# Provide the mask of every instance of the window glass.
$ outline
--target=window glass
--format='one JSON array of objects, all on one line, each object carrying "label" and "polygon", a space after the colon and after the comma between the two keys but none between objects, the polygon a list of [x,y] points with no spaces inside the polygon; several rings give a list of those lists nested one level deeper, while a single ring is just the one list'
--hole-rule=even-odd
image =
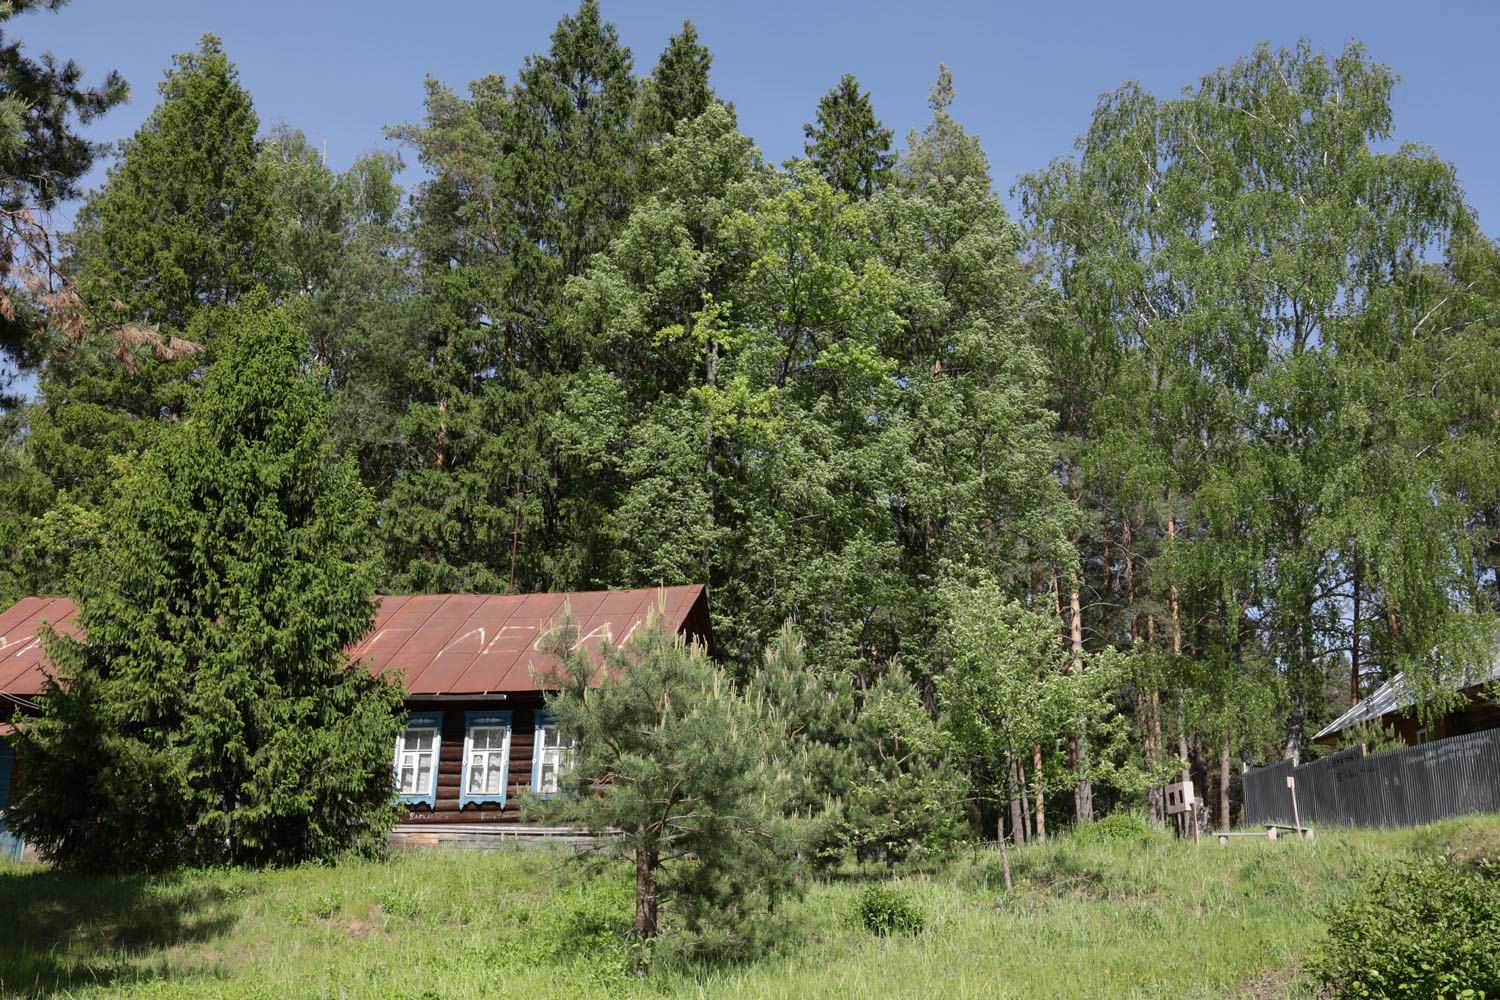
[{"label": "window glass", "polygon": [[571,767],[577,741],[564,738],[555,723],[545,722],[537,729],[536,751],[538,758],[536,769],[536,780],[535,791],[542,794],[555,794],[558,790],[558,776]]},{"label": "window glass", "polygon": [[504,788],[508,727],[475,727],[470,730],[470,752],[466,795],[500,796]]},{"label": "window glass", "polygon": [[404,795],[432,795],[435,769],[435,749],[437,734],[435,729],[421,728],[409,728],[402,734],[398,764],[398,793]]}]

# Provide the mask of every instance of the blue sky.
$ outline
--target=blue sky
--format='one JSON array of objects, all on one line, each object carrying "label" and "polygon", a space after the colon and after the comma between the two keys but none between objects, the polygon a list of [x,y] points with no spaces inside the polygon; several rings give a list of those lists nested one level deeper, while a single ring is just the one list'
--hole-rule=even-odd
[{"label": "blue sky", "polygon": [[[872,93],[878,116],[901,137],[927,119],[926,97],[941,60],[950,65],[958,91],[954,115],[981,136],[1002,195],[1018,176],[1069,152],[1100,94],[1132,79],[1168,95],[1266,40],[1285,45],[1307,36],[1317,48],[1337,52],[1354,37],[1403,78],[1394,95],[1396,140],[1426,142],[1454,164],[1486,231],[1500,234],[1500,178],[1495,170],[1500,124],[1494,73],[1500,4],[1441,0],[1417,4],[1374,0],[1238,2],[941,3],[817,2],[702,3],[685,0],[603,0],[603,10],[635,54],[637,73],[648,73],[668,36],[690,17],[715,56],[713,84],[721,96],[736,102],[742,126],[774,162],[802,153],[802,124],[842,72],[853,72]],[[32,50],[77,60],[92,80],[114,67],[132,84],[133,98],[90,128],[91,138],[111,141],[131,134],[157,103],[156,86],[173,53],[193,49],[206,30],[221,36],[266,125],[283,120],[327,146],[330,165],[342,169],[361,151],[382,144],[382,125],[421,117],[422,78],[430,74],[458,88],[489,72],[512,75],[526,55],[546,48],[553,25],[577,3],[519,2],[288,0],[74,0],[58,12],[26,14],[6,26]],[[420,180],[414,167],[402,179],[409,186]]]}]

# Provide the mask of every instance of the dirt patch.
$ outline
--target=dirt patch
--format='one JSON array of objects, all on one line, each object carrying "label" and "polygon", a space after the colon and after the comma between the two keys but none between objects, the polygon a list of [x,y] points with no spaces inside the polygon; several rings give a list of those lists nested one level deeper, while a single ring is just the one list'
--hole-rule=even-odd
[{"label": "dirt patch", "polygon": [[1287,1000],[1297,996],[1324,998],[1333,995],[1328,991],[1312,994],[1300,992],[1299,988],[1309,984],[1310,979],[1301,963],[1297,962],[1286,968],[1267,970],[1245,981],[1232,996],[1237,1000]]},{"label": "dirt patch", "polygon": [[345,921],[343,926],[351,939],[357,940],[369,937],[389,937],[381,925],[381,915],[378,909],[367,919]]},{"label": "dirt patch", "polygon": [[1450,838],[1448,845],[1453,861],[1457,864],[1468,867],[1478,867],[1483,865],[1500,866],[1500,824],[1491,829],[1477,828],[1467,828],[1460,831]]}]

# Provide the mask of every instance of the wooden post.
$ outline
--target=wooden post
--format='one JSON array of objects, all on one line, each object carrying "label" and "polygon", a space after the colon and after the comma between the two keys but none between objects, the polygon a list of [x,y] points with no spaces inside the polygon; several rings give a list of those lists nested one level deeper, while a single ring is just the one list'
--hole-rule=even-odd
[{"label": "wooden post", "polygon": [[1291,795],[1294,818],[1294,822],[1299,838],[1302,834],[1302,828],[1296,799],[1295,788],[1295,780],[1292,775],[1288,775],[1286,781]]}]

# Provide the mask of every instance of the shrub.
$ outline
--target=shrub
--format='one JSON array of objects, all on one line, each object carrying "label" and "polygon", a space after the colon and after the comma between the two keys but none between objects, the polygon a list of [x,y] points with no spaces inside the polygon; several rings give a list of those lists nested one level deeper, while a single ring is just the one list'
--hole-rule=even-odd
[{"label": "shrub", "polygon": [[1115,813],[1089,824],[1078,826],[1073,831],[1073,839],[1082,844],[1108,844],[1128,842],[1143,842],[1155,839],[1162,834],[1140,817],[1129,813]]},{"label": "shrub", "polygon": [[925,916],[920,907],[905,894],[888,886],[878,885],[866,889],[859,897],[856,907],[859,918],[865,927],[873,933],[884,935],[897,934],[915,934],[921,930],[925,922]]},{"label": "shrub", "polygon": [[1423,861],[1385,870],[1364,890],[1336,904],[1329,918],[1329,936],[1314,966],[1333,1000],[1452,1000],[1500,996],[1500,910],[1500,873],[1491,868],[1471,871],[1445,861]]}]

